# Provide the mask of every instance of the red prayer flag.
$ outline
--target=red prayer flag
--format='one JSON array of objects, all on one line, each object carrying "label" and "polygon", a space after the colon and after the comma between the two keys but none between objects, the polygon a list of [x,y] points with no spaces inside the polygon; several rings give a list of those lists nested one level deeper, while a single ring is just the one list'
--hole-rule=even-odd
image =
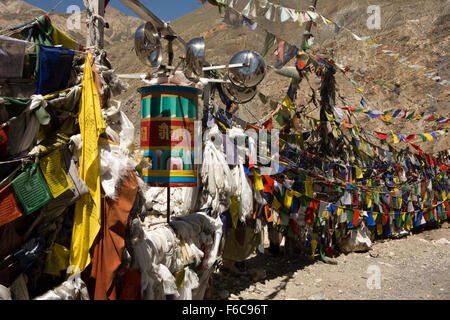
[{"label": "red prayer flag", "polygon": [[407,142],[411,141],[415,139],[415,134],[411,134],[410,136],[409,134],[405,140],[405,142]]},{"label": "red prayer flag", "polygon": [[354,209],[353,212],[354,212],[353,219],[353,225],[356,227],[358,224],[360,215],[360,211],[358,209]]},{"label": "red prayer flag", "polygon": [[284,57],[284,46],[286,41],[280,38],[277,38],[277,48],[274,52],[274,53],[278,58],[281,61],[283,61]]},{"label": "red prayer flag", "polygon": [[375,131],[375,132],[378,136],[380,140],[383,140],[388,138],[388,135],[378,132]]},{"label": "red prayer flag", "polygon": [[264,179],[267,182],[265,183],[264,184],[264,189],[263,191],[268,193],[273,194],[274,190],[274,179],[273,179],[266,175],[263,175]]},{"label": "red prayer flag", "polygon": [[268,131],[272,130],[273,126],[273,119],[271,116],[269,119],[265,121],[262,125],[268,130],[270,130]]}]

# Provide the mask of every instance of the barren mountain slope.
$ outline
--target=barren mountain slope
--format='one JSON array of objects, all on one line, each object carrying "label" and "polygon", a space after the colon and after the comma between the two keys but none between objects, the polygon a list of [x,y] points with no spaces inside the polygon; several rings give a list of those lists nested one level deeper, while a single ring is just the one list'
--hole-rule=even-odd
[{"label": "barren mountain slope", "polygon": [[[434,72],[444,80],[449,79],[448,56],[450,0],[400,0],[394,1],[382,0],[375,2],[381,6],[381,30],[368,30],[366,22],[368,18],[367,7],[373,3],[367,0],[319,0],[317,10],[328,18],[351,30],[359,36],[372,36],[401,57],[407,57],[409,62],[427,67],[423,73]],[[450,116],[449,88],[438,84],[362,41],[356,41],[351,34],[343,30],[336,35],[333,25],[325,25],[320,19],[312,29],[316,41],[310,51],[318,53],[327,48],[333,48],[337,62],[351,68],[348,76],[358,82],[371,109],[384,110],[399,108],[425,112],[431,107],[444,116]],[[207,60],[216,64],[227,63],[234,53],[246,49],[261,51],[265,37],[265,28],[299,47],[303,29],[292,23],[284,25],[268,22],[258,17],[259,26],[254,32],[246,27],[233,29],[223,24],[218,8],[208,4],[172,22],[172,26],[184,40],[202,36],[206,38]],[[145,68],[138,60],[133,50],[133,35],[136,28],[143,21],[125,15],[108,6],[106,16],[111,28],[106,31],[106,49],[113,65],[118,73],[145,73]],[[356,121],[363,128],[385,132],[410,133],[430,132],[437,128],[436,122],[413,121],[398,119],[392,119],[393,125],[388,126],[379,120],[373,120],[363,114],[356,114]],[[21,23],[44,12],[21,1],[0,1],[0,29]],[[259,87],[259,91],[275,100],[281,102],[291,81],[268,70],[266,77]],[[140,111],[140,99],[136,89],[142,85],[141,81],[129,80],[130,90],[116,98],[122,100],[124,108],[134,123],[139,127]],[[249,103],[240,107],[236,115],[248,121],[256,122],[272,110],[269,104],[263,105],[260,99],[256,98]],[[349,106],[359,107],[361,98],[350,82],[339,73],[336,77],[338,91],[348,102]],[[86,33],[83,14],[81,30],[71,31],[66,28],[66,15],[52,12],[51,17],[55,24],[82,43]],[[422,143],[420,138],[415,140],[425,151],[434,152],[450,147],[450,139],[443,135],[437,142]],[[306,0],[272,0],[271,2],[305,11],[310,3]],[[297,103],[306,103],[312,93],[307,83],[303,82],[297,98]],[[390,92],[373,81],[384,80],[388,85],[400,84],[401,95]],[[274,47],[265,58],[267,64],[273,64],[277,58],[272,54]],[[309,79],[316,90],[321,83],[314,75]],[[317,116],[317,112],[310,108],[312,115]],[[176,56],[184,54],[177,49]],[[339,100],[338,106],[344,106]]]}]

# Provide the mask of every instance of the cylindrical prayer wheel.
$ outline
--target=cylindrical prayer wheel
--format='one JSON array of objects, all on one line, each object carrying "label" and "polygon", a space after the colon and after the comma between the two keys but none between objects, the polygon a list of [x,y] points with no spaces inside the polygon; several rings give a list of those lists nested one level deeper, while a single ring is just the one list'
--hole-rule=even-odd
[{"label": "cylindrical prayer wheel", "polygon": [[192,187],[196,186],[197,167],[194,162],[195,155],[194,140],[194,130],[197,117],[198,97],[200,90],[192,87],[169,85],[146,86],[139,89],[141,96],[141,146],[144,150],[146,160],[150,163],[151,167],[144,169],[143,174],[146,182],[151,186],[166,187]]}]

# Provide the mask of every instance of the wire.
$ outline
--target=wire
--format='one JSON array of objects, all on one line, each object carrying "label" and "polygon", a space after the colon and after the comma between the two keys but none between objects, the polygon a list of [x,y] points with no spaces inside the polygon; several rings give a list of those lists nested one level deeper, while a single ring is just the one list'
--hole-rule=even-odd
[{"label": "wire", "polygon": [[64,3],[64,0],[60,0],[54,7],[47,12],[47,14],[48,14],[54,11],[54,9],[55,11],[58,6],[59,8],[59,6],[63,1]]}]

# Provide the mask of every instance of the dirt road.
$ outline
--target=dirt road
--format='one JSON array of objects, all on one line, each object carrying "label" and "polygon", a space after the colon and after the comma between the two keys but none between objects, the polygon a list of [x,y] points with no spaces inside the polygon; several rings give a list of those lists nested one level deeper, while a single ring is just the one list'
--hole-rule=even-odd
[{"label": "dirt road", "polygon": [[[264,300],[307,300],[343,300],[347,299],[368,300],[393,299],[404,300],[408,299],[431,300],[450,299],[450,224],[446,223],[438,229],[427,230],[401,239],[377,241],[369,252],[359,253],[342,254],[336,258],[337,265],[328,264],[299,257],[290,260],[282,257],[272,257],[261,254],[255,254],[245,262],[245,275],[232,275],[222,272],[214,275],[214,293],[215,299],[245,300],[249,299]],[[254,270],[265,271],[266,275],[264,279],[255,282],[250,275]]]}]

